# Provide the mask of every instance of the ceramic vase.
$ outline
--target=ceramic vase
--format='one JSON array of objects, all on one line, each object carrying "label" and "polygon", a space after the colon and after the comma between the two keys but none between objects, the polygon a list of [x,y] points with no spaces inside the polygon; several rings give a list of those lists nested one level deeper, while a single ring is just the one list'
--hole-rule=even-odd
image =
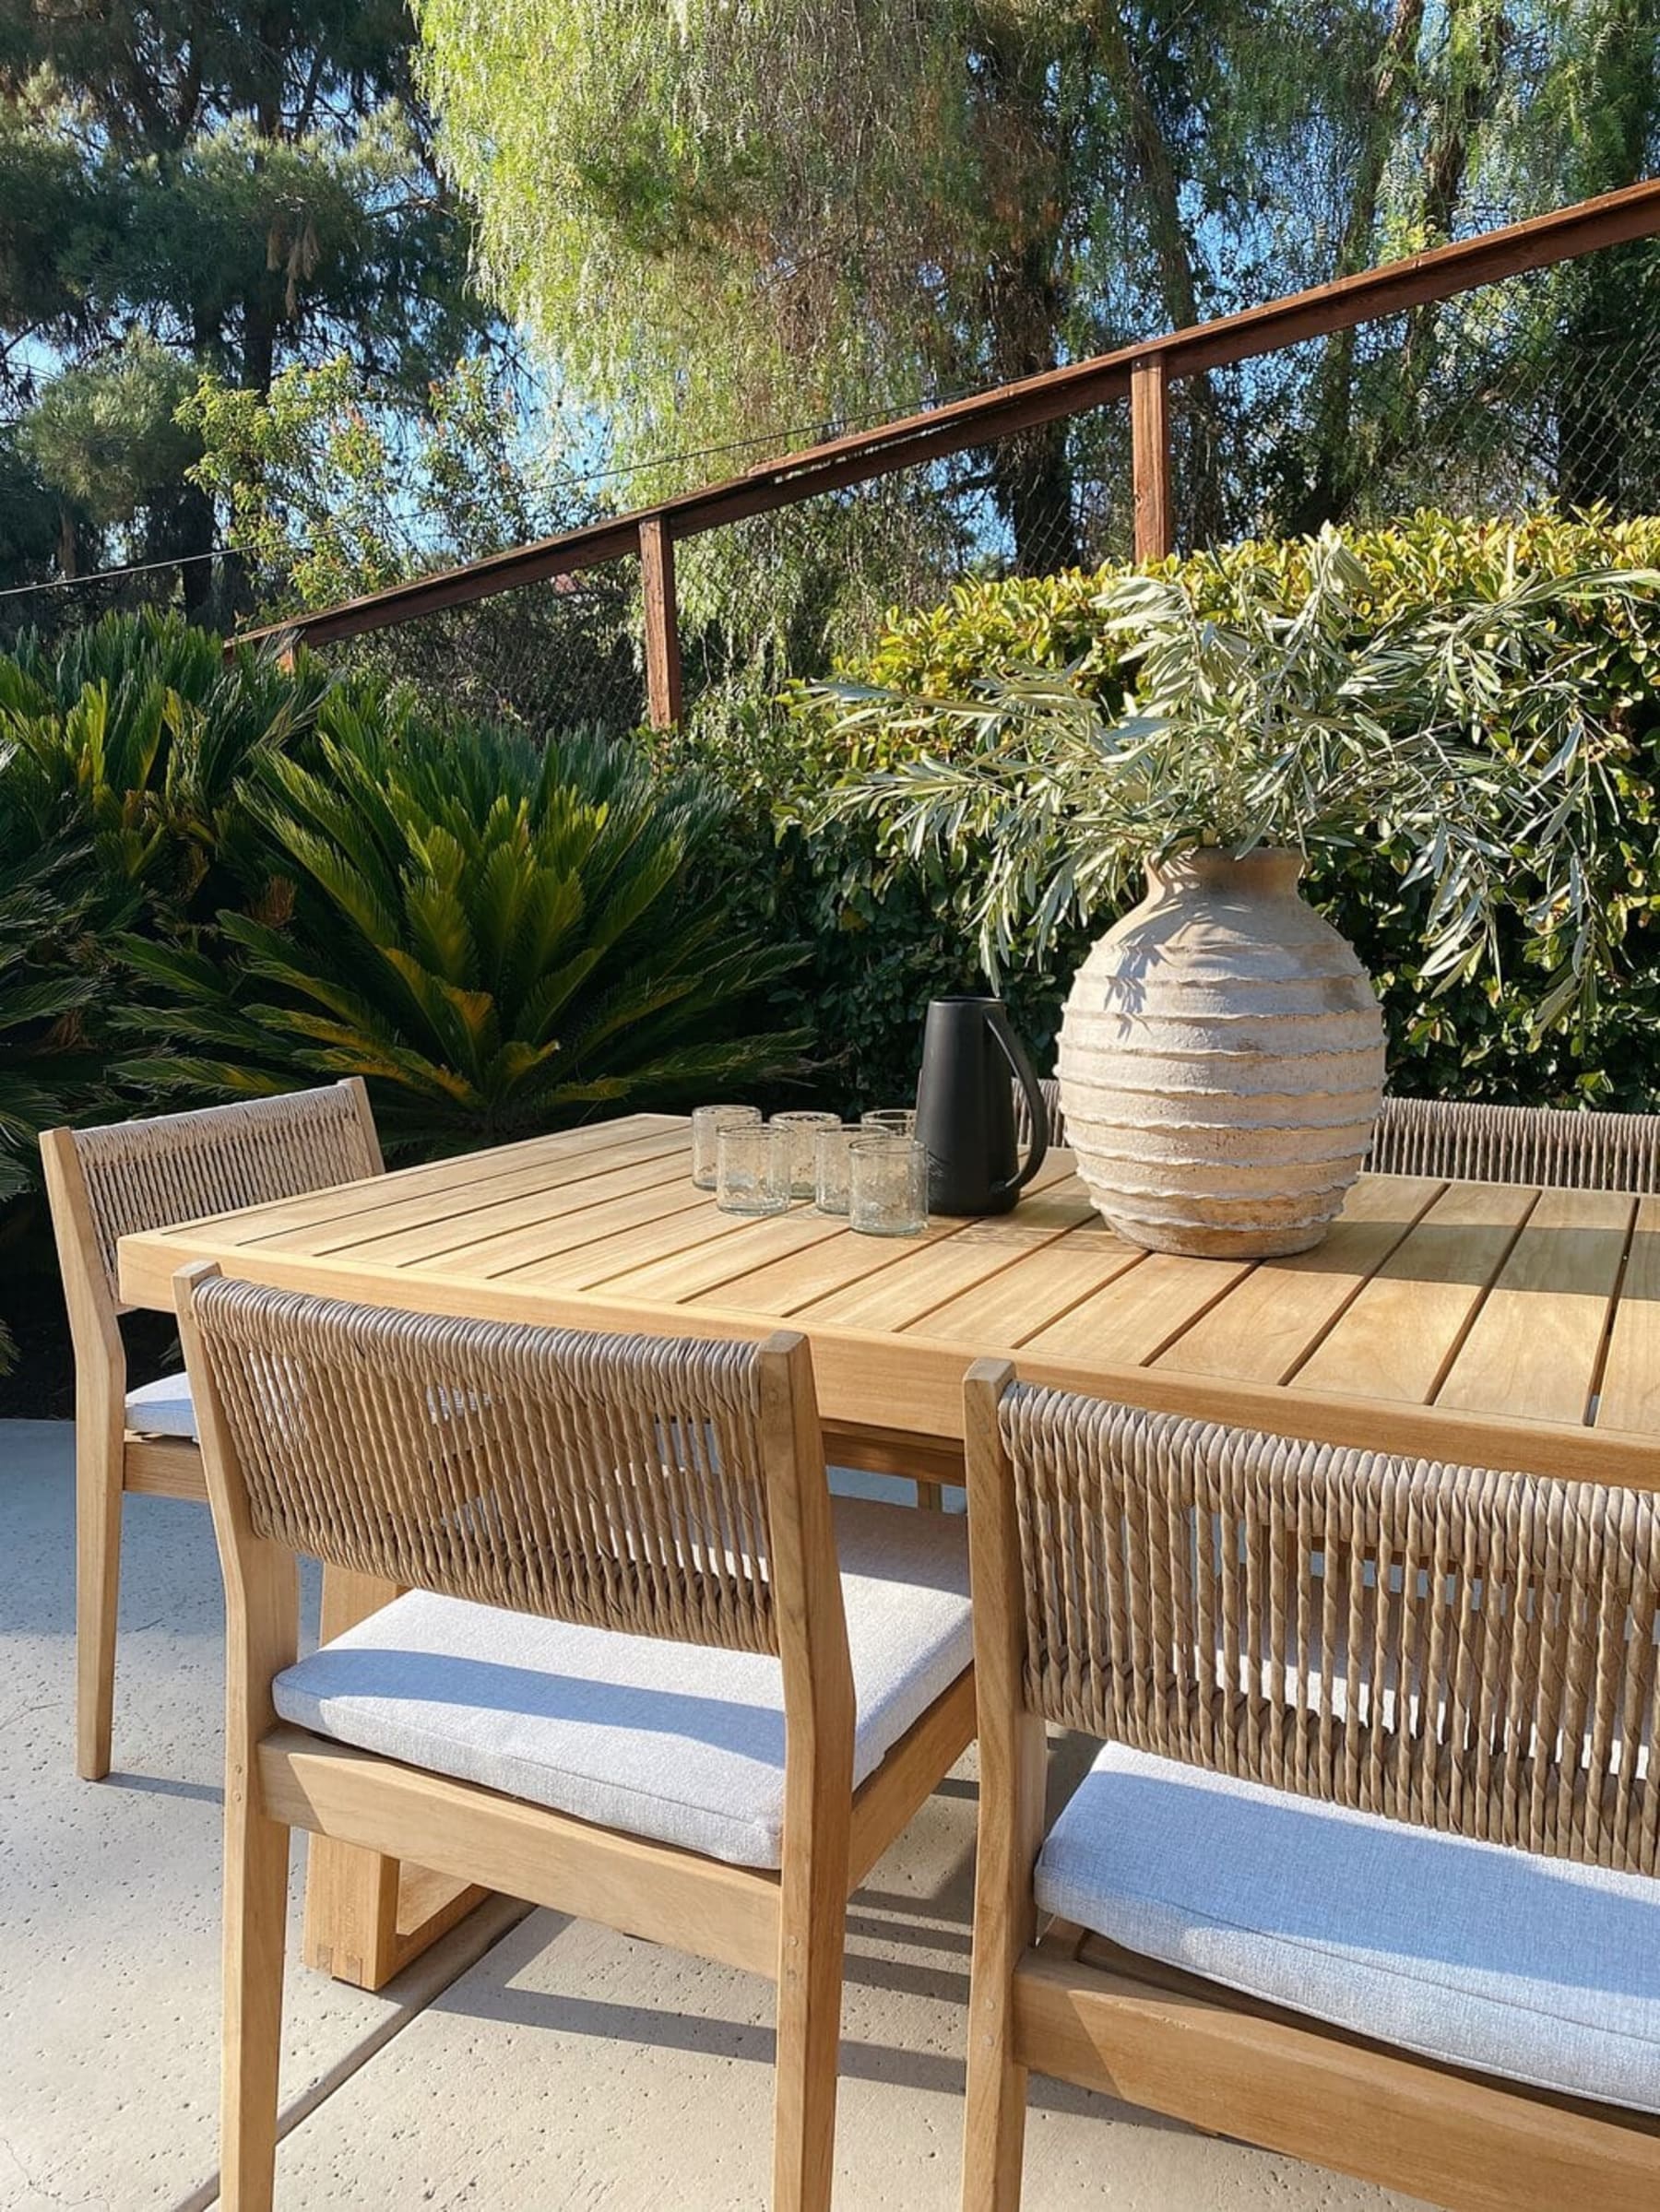
[{"label": "ceramic vase", "polygon": [[1384,1057],[1383,1023],[1374,988],[1349,943],[1299,896],[1300,854],[1263,847],[1241,858],[1200,846],[1149,866],[1147,895],[1097,943],[1078,973],[1066,1006],[1059,1049],[1061,1101],[1079,1171],[1105,1220],[1126,1239],[1156,1251],[1239,1259],[1291,1254],[1317,1245],[1363,1165],[1381,1104]]}]

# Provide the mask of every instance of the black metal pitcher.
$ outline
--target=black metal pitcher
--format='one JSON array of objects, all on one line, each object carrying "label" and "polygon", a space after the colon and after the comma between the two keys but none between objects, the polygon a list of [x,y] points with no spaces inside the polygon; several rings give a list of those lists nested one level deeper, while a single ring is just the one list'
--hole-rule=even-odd
[{"label": "black metal pitcher", "polygon": [[[1046,1155],[1049,1125],[1044,1100],[1027,1057],[1011,1028],[1003,1003],[994,997],[957,996],[932,1000],[928,1008],[917,1097],[916,1134],[930,1157],[930,1212],[948,1215],[988,1215],[1010,1211]],[[1011,1076],[1021,1084],[1030,1111],[1032,1140],[1025,1163],[1018,1162]]]}]

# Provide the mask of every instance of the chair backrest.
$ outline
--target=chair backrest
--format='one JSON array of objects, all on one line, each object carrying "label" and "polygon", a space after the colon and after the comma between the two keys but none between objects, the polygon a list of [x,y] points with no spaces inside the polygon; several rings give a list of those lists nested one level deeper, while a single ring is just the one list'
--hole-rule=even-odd
[{"label": "chair backrest", "polygon": [[613,1336],[395,1312],[243,1283],[199,1268],[182,1274],[181,1319],[228,1588],[242,1588],[273,1548],[392,1582],[594,1627],[781,1657],[787,1723],[825,1702],[852,1712],[845,1625],[809,1349],[799,1336],[724,1343]]},{"label": "chair backrest", "polygon": [[[1446,1831],[1643,1874],[1660,1873],[1660,1779],[1648,1771],[1660,1677],[1660,1498],[1623,1489],[1542,1480],[1270,1437],[1046,1389],[1005,1385],[1008,1371],[981,1366],[971,1376],[968,1477],[978,1637],[988,1578],[1001,1570],[1011,1580],[1014,1660],[1002,1670],[1027,1713],[1168,1758]],[[997,1667],[980,1668],[980,1697],[996,1696]]]},{"label": "chair backrest", "polygon": [[363,1084],[355,1077],[327,1087],[94,1128],[48,1131],[42,1140],[53,1221],[66,1285],[118,1311],[117,1248],[121,1236],[333,1187],[383,1172],[383,1162]]},{"label": "chair backrest", "polygon": [[1568,1111],[1387,1096],[1384,1100],[1368,1165],[1375,1172],[1486,1181],[1603,1189],[1650,1194],[1660,1193],[1660,1116]]},{"label": "chair backrest", "polygon": [[[1064,1148],[1067,1142],[1065,1118],[1061,1106],[1059,1079],[1050,1077],[1038,1079],[1038,1088],[1046,1105],[1049,1125],[1049,1142],[1054,1147]],[[1031,1137],[1031,1119],[1023,1086],[1015,1080],[1013,1087],[1017,1144],[1024,1150]]]}]

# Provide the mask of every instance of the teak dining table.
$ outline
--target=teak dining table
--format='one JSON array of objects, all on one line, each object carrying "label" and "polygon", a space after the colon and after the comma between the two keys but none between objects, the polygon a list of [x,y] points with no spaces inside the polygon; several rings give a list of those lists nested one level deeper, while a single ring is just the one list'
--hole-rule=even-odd
[{"label": "teak dining table", "polygon": [[[728,1215],[691,1182],[689,1125],[682,1118],[635,1115],[121,1240],[121,1294],[129,1304],[171,1311],[175,1271],[203,1258],[246,1280],[410,1309],[608,1330],[723,1338],[795,1327],[810,1339],[830,1460],[870,1471],[911,1475],[925,1496],[961,1476],[963,1373],[973,1359],[996,1353],[1014,1358],[1023,1378],[1320,1440],[1530,1473],[1660,1488],[1660,1200],[1615,1192],[1364,1175],[1324,1243],[1308,1254],[1262,1263],[1147,1254],[1120,1240],[1098,1218],[1066,1152],[1052,1151],[1014,1212],[985,1220],[938,1219],[915,1238],[866,1236],[802,1202],[766,1219]],[[306,1958],[343,1978],[376,1987],[477,1899],[430,1875],[315,1839],[308,1882]],[[324,1633],[336,1634],[394,1594],[367,1578],[326,1578]]]}]

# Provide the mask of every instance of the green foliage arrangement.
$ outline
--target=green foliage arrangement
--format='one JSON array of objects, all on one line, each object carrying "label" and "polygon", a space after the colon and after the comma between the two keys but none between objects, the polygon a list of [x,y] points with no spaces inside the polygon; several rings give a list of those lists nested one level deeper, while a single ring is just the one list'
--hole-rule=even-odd
[{"label": "green foliage arrangement", "polygon": [[165,1031],[178,1054],[129,1059],[123,1071],[131,1082],[221,1094],[278,1090],[355,1071],[369,1078],[387,1141],[402,1149],[451,1152],[504,1141],[596,1112],[670,1104],[763,1080],[793,1062],[807,1033],[753,1034],[734,1015],[758,1000],[800,955],[734,934],[723,898],[684,896],[688,863],[718,823],[725,803],[706,780],[658,780],[639,750],[581,733],[536,746],[515,731],[433,723],[408,697],[366,688],[325,701],[312,763],[278,753],[260,763],[247,801],[293,898],[280,922],[228,910],[219,917],[224,950],[207,952],[128,939],[126,958],[160,994],[140,1025]]},{"label": "green foliage arrangement", "polygon": [[[1523,900],[1497,914],[1498,963],[1465,979],[1427,973],[1426,929],[1434,893],[1407,845],[1383,827],[1351,844],[1323,843],[1311,853],[1307,892],[1355,944],[1384,998],[1393,1087],[1423,1094],[1649,1110],[1660,1104],[1660,864],[1654,794],[1660,757],[1660,640],[1645,603],[1567,594],[1533,638],[1546,676],[1571,675],[1589,727],[1608,732],[1608,749],[1596,748],[1596,878],[1611,894],[1610,927],[1623,936],[1623,981],[1581,1020],[1541,1031],[1538,1012],[1556,979]],[[936,991],[982,987],[978,914],[992,857],[986,838],[970,831],[917,852],[867,808],[836,814],[809,835],[843,780],[973,748],[973,716],[912,711],[837,730],[844,704],[796,692],[784,705],[694,719],[675,754],[710,767],[739,791],[746,846],[727,863],[761,926],[810,938],[813,950],[802,988],[850,1095],[897,1097],[914,1079],[922,1009]],[[898,611],[843,672],[847,682],[961,700],[980,681],[1064,673],[1110,717],[1121,714],[1131,673],[1099,606],[1126,573],[1113,569],[963,584],[943,605]],[[1357,647],[1387,623],[1501,594],[1520,584],[1598,571],[1660,569],[1660,518],[1571,520],[1547,512],[1516,522],[1477,523],[1427,510],[1386,528],[1346,531],[1343,539],[1367,574],[1351,615]],[[1306,543],[1260,541],[1152,566],[1145,574],[1180,581],[1197,610],[1219,618],[1239,591],[1294,615],[1309,592]],[[1039,948],[1036,898],[1003,962],[1005,996],[1038,1055],[1049,1053],[1073,969],[1110,916],[1085,925],[1058,915],[1052,941]]]},{"label": "green foliage arrangement", "polygon": [[[1203,609],[1183,577],[1129,574],[1104,581],[1094,598],[1095,620],[1127,692],[1115,713],[1066,672],[988,676],[964,696],[917,699],[865,686],[829,687],[841,733],[900,732],[924,747],[914,758],[846,779],[826,800],[829,814],[876,812],[912,856],[972,839],[987,856],[973,917],[982,959],[994,980],[1028,927],[1041,954],[1063,916],[1084,922],[1121,904],[1146,862],[1199,844],[1241,856],[1261,846],[1350,849],[1380,833],[1409,859],[1405,884],[1428,888],[1423,977],[1439,988],[1501,970],[1500,916],[1522,912],[1549,980],[1536,1011],[1539,1026],[1595,1013],[1597,984],[1613,974],[1629,904],[1622,860],[1604,835],[1631,751],[1613,715],[1596,715],[1583,678],[1595,647],[1561,643],[1560,620],[1615,605],[1634,623],[1652,614],[1660,572],[1642,569],[1500,575],[1496,586],[1375,613],[1381,595],[1364,562],[1330,526],[1299,547],[1302,591],[1291,609],[1272,573],[1241,563],[1217,608]],[[956,726],[965,739],[937,753],[926,747],[931,732]]]}]

